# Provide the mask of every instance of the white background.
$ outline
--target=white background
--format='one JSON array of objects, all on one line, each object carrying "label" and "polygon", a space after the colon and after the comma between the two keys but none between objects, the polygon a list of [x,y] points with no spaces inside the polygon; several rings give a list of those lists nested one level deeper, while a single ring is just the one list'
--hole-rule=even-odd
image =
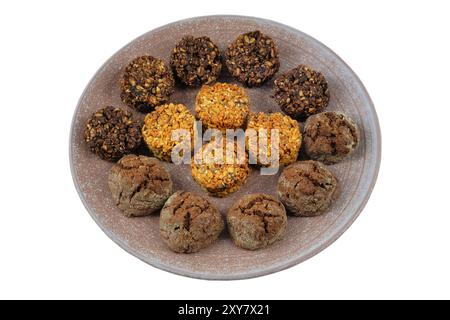
[{"label": "white background", "polygon": [[[241,299],[280,298],[450,298],[450,226],[449,193],[450,103],[449,90],[450,56],[449,35],[450,25],[448,1],[302,1],[172,1],[27,1],[0,1],[0,92],[1,96],[0,127],[1,149],[0,166],[0,298],[117,298],[178,299],[231,298]],[[383,138],[383,151],[380,175],[371,199],[361,215],[348,231],[329,248],[303,264],[275,274],[250,280],[226,282],[202,281],[177,276],[153,268],[126,253],[112,242],[94,223],[84,208],[74,188],[69,168],[68,145],[70,124],[74,109],[84,87],[102,63],[125,44],[145,32],[170,22],[189,17],[210,14],[236,14],[256,16],[274,20],[304,31],[329,46],[348,63],[363,81],[373,100],[379,116]]]}]

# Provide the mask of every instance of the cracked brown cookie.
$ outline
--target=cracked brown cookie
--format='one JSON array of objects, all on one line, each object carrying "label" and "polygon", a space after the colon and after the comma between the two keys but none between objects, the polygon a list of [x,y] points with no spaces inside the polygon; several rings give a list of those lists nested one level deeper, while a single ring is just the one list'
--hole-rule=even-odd
[{"label": "cracked brown cookie", "polygon": [[323,111],[327,106],[329,102],[330,96],[328,88],[328,84],[323,74],[304,65],[299,66],[281,75],[274,81],[275,87],[274,99],[283,111],[288,115],[297,120],[302,121],[306,120],[309,116]]},{"label": "cracked brown cookie", "polygon": [[220,74],[222,67],[220,52],[216,44],[213,43],[210,38],[205,36],[196,38],[192,36],[184,36],[181,41],[177,43],[175,47],[172,51],[170,64],[173,69],[176,76],[182,83],[190,87],[195,87],[204,84],[209,84],[217,80]]},{"label": "cracked brown cookie", "polygon": [[169,174],[158,160],[150,157],[133,155],[127,155],[121,159],[111,168],[108,178],[108,184],[114,201],[125,216],[144,216],[153,213],[162,208],[165,202],[172,192],[172,182]]},{"label": "cracked brown cookie", "polygon": [[312,159],[323,162],[327,164],[333,164],[341,161],[350,156],[357,148],[359,141],[359,135],[357,127],[354,121],[343,113],[337,112],[325,112],[309,117],[305,124],[304,131],[304,149],[306,154]]},{"label": "cracked brown cookie", "polygon": [[116,161],[123,156],[132,152],[140,146],[142,140],[141,129],[141,124],[133,119],[131,112],[118,108],[109,106],[95,112],[87,122],[84,134],[84,139],[91,151],[103,159],[111,161]]},{"label": "cracked brown cookie", "polygon": [[278,183],[278,196],[291,214],[295,216],[316,216],[322,214],[331,204],[336,194],[338,182],[334,175],[320,162],[310,160],[297,162],[285,168],[279,178]]},{"label": "cracked brown cookie", "polygon": [[193,253],[209,246],[217,240],[224,227],[224,222],[220,213],[212,204],[202,197],[191,192],[178,191],[169,198],[161,211],[160,218],[160,233],[161,237],[171,250],[181,253]]},{"label": "cracked brown cookie", "polygon": [[162,60],[149,56],[141,56],[131,61],[126,67],[125,72],[121,80],[121,98],[124,103],[137,110],[143,112],[150,112],[157,106],[168,101],[174,90],[174,79],[171,70]]},{"label": "cracked brown cookie", "polygon": [[233,43],[228,46],[226,53],[226,65],[231,75],[240,82],[249,87],[255,87],[260,86],[274,75],[278,70],[280,65],[277,48],[272,38],[263,34],[259,31],[254,31],[240,35]]},{"label": "cracked brown cookie", "polygon": [[243,197],[235,203],[228,211],[227,218],[228,229],[234,243],[239,247],[250,250],[255,250],[263,248],[281,239],[284,235],[286,230],[287,218],[285,209],[282,203],[270,195],[262,194],[252,194]]}]

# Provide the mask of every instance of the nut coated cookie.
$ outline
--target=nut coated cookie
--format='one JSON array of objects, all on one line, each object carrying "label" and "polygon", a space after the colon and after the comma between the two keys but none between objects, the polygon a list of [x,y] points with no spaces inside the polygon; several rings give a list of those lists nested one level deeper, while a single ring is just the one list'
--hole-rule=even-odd
[{"label": "nut coated cookie", "polygon": [[[223,197],[240,189],[241,186],[244,185],[251,172],[248,162],[248,158],[243,149],[243,155],[242,164],[237,150],[238,145],[234,142],[233,152],[233,159],[230,159],[232,163],[226,163],[226,148],[222,147],[217,148],[214,142],[210,142],[197,151],[192,160],[191,165],[192,175],[195,181],[206,191],[212,196],[219,197]],[[222,163],[214,162],[216,154],[222,152]],[[197,163],[196,158],[202,160]],[[233,144],[230,143],[230,149]],[[227,144],[223,142],[223,146]]]},{"label": "nut coated cookie", "polygon": [[174,79],[171,70],[162,60],[149,56],[141,56],[130,62],[125,68],[125,72],[121,80],[121,98],[124,103],[137,110],[143,112],[150,112],[158,105],[167,102],[174,91]]},{"label": "nut coated cookie", "polygon": [[140,122],[134,120],[130,111],[109,106],[95,112],[87,122],[84,134],[84,139],[91,151],[98,155],[101,159],[112,161],[116,161],[125,155],[131,153],[140,146],[142,139]]},{"label": "nut coated cookie", "polygon": [[[253,141],[249,138],[247,145],[249,152],[256,157],[257,155],[258,165],[269,165],[261,162],[261,155],[270,158],[272,150],[271,130],[274,129],[278,130],[278,149],[274,145],[274,150],[278,151],[279,159],[279,165],[285,165],[296,162],[302,139],[299,123],[288,116],[279,113],[266,113],[261,112],[257,113],[251,113],[249,119],[247,129],[247,137],[249,137],[249,132],[252,128],[256,134],[256,139]],[[259,149],[261,129],[265,129],[267,133],[267,148]]]},{"label": "nut coated cookie", "polygon": [[249,87],[256,87],[260,86],[274,75],[278,70],[280,65],[277,48],[273,40],[268,36],[263,34],[259,31],[254,31],[240,35],[228,48],[226,52],[226,65],[231,75],[240,82]]},{"label": "nut coated cookie", "polygon": [[148,147],[155,157],[161,160],[170,162],[172,150],[178,142],[171,139],[173,130],[182,129],[190,132],[191,137],[194,137],[194,124],[195,118],[183,104],[172,104],[161,105],[155,108],[155,110],[147,115],[144,120],[144,124],[142,130],[143,137]]},{"label": "nut coated cookie", "polygon": [[172,50],[170,63],[177,78],[184,84],[190,87],[195,87],[204,84],[209,84],[217,80],[220,74],[222,67],[222,63],[220,53],[217,45],[213,43],[209,37],[200,37],[196,38],[192,36],[184,36],[181,41],[177,43],[174,49]]},{"label": "nut coated cookie", "polygon": [[283,111],[288,115],[297,120],[304,121],[309,116],[323,111],[327,106],[329,102],[330,96],[328,88],[328,84],[323,74],[304,65],[299,66],[278,77],[274,82],[275,86],[275,91],[274,96],[275,100]]},{"label": "nut coated cookie", "polygon": [[244,127],[246,123],[249,110],[249,99],[246,91],[242,88],[234,84],[222,83],[217,83],[211,86],[205,84],[199,92],[196,98],[195,110],[197,119],[200,120],[205,128],[212,128],[224,131],[227,129],[235,129]]}]

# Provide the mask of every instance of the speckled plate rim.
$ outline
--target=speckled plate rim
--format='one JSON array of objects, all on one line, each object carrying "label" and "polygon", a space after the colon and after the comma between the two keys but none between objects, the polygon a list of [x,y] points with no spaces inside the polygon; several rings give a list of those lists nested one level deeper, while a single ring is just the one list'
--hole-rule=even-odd
[{"label": "speckled plate rim", "polygon": [[[92,218],[104,233],[121,248],[144,262],[152,266],[165,271],[179,275],[198,279],[211,280],[240,280],[253,278],[271,274],[294,266],[314,256],[329,246],[334,242],[348,229],[361,213],[368,201],[375,185],[379,172],[381,161],[381,132],[377,114],[373,103],[363,83],[352,69],[333,51],[321,42],[310,36],[292,27],[270,20],[256,17],[236,15],[209,15],[189,18],[173,22],[154,29],[147,32],[133,40],[114,53],[97,71],[86,86],[78,101],[72,119],[69,140],[69,158],[71,174],[75,187],[84,206]],[[363,199],[352,215],[350,215],[333,228],[333,233],[310,246],[308,249],[301,252],[297,255],[263,269],[255,269],[249,272],[227,274],[197,273],[170,265],[163,264],[156,260],[149,261],[138,252],[128,246],[119,239],[105,227],[101,223],[86,201],[80,189],[80,184],[74,172],[73,155],[72,144],[73,146],[74,126],[76,116],[79,111],[81,100],[96,77],[114,55],[128,46],[132,43],[142,38],[149,32],[156,31],[173,25],[198,19],[204,19],[206,18],[243,18],[266,24],[280,27],[310,39],[330,55],[332,55],[343,64],[354,79],[361,87],[367,102],[367,107],[372,111],[375,134],[372,136],[377,140],[372,142],[374,143],[375,155],[375,166],[371,168],[373,172],[366,172],[371,179]]]}]

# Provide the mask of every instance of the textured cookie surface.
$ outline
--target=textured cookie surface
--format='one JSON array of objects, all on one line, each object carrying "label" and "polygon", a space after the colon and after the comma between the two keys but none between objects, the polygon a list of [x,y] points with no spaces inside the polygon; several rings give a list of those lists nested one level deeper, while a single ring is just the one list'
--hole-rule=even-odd
[{"label": "textured cookie surface", "polygon": [[292,164],[284,169],[278,180],[278,187],[277,191],[280,199],[292,215],[297,216],[316,216],[322,214],[331,204],[336,194],[337,186],[338,182],[334,175],[322,164],[316,161],[300,161]]},{"label": "textured cookie surface", "polygon": [[109,106],[93,113],[86,125],[84,132],[84,139],[90,150],[105,160],[116,161],[123,156],[132,152],[140,146],[142,140],[141,131],[141,124],[133,119],[132,115],[129,111]]},{"label": "textured cookie surface", "polygon": [[359,135],[357,127],[354,121],[343,113],[337,112],[325,112],[309,117],[305,124],[304,131],[304,141],[305,153],[311,158],[329,164],[333,164],[341,161],[350,156],[356,149],[359,143]]},{"label": "textured cookie surface", "polygon": [[295,119],[302,121],[306,120],[309,116],[323,111],[327,106],[329,102],[330,96],[328,88],[328,84],[323,74],[304,65],[300,65],[295,68],[281,75],[274,81],[275,87],[274,97],[283,112]]},{"label": "textured cookie surface", "polygon": [[218,48],[209,37],[200,37],[196,38],[192,36],[185,36],[175,47],[172,51],[170,64],[173,69],[176,76],[182,83],[190,87],[194,87],[204,84],[209,84],[215,81],[219,77],[222,67],[221,55]]},{"label": "textured cookie surface", "polygon": [[108,184],[114,201],[125,216],[144,216],[155,212],[162,208],[165,202],[172,192],[172,181],[169,174],[158,160],[150,157],[133,155],[127,155],[111,168],[108,178]]},{"label": "textured cookie surface", "polygon": [[249,110],[249,99],[246,91],[242,88],[234,84],[224,83],[217,83],[211,86],[204,85],[199,92],[196,98],[195,110],[197,119],[201,121],[204,127],[218,129],[222,131],[226,129],[233,129],[242,128],[245,126]]},{"label": "textured cookie surface", "polygon": [[[247,136],[249,137],[247,141],[247,147],[250,153],[257,158],[258,164],[264,166],[270,164],[268,160],[272,157],[272,151],[277,152],[279,165],[285,165],[296,162],[302,139],[299,123],[291,118],[278,112],[276,113],[259,113],[250,113],[247,129]],[[251,139],[249,134],[252,128],[257,139]],[[272,133],[277,134],[277,139],[272,138]]]},{"label": "textured cookie surface", "polygon": [[211,245],[218,238],[224,227],[224,223],[221,215],[217,209],[210,204],[207,200],[200,196],[190,192],[178,191],[169,198],[161,211],[160,220],[160,233],[161,237],[171,250],[181,253],[193,253]]},{"label": "textured cookie surface", "polygon": [[[221,145],[217,145],[212,142],[206,144],[196,152],[191,162],[191,168],[192,176],[199,185],[212,196],[219,197],[224,197],[240,189],[245,183],[251,172],[251,169],[248,162],[248,158],[245,152],[244,147],[240,147],[237,143],[225,143],[225,139]],[[232,156],[227,160],[227,150],[232,150],[228,154]]]},{"label": "textured cookie surface", "polygon": [[174,130],[182,130],[190,135],[191,147],[193,146],[192,140],[194,136],[194,123],[195,119],[186,106],[182,104],[171,104],[160,105],[145,117],[142,132],[143,139],[154,156],[161,160],[170,162],[173,148],[179,143],[175,140],[172,137]]},{"label": "textured cookie surface", "polygon": [[141,56],[133,60],[126,66],[125,71],[121,80],[121,98],[124,103],[137,110],[143,112],[147,112],[151,111],[158,105],[167,102],[174,91],[174,79],[171,70],[162,60],[149,56]]},{"label": "textured cookie surface", "polygon": [[260,86],[274,75],[278,70],[280,65],[277,48],[272,38],[264,34],[257,30],[240,35],[228,48],[226,52],[226,65],[231,75],[240,82],[249,87],[255,87]]},{"label": "textured cookie surface", "polygon": [[272,196],[259,193],[261,194],[253,194],[245,196],[236,202],[229,210],[227,216],[228,229],[233,242],[239,247],[250,250],[255,250],[263,248],[282,238],[286,230],[287,218],[285,209],[282,203]]}]

